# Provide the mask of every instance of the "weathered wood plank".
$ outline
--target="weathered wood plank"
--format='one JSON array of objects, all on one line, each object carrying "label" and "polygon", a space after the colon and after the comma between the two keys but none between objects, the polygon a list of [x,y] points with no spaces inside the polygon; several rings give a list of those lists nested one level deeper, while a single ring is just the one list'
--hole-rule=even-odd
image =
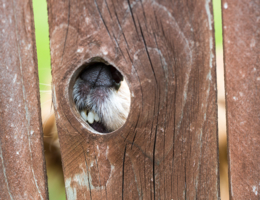
[{"label": "weathered wood plank", "polygon": [[1,89],[0,102],[0,114],[1,118],[0,125],[0,199],[8,200],[23,199],[37,199],[44,200],[48,198],[45,164],[43,149],[42,132],[40,110],[38,77],[37,60],[34,31],[34,25],[32,3],[30,0],[16,0],[12,1],[6,0],[0,0],[0,7],[0,85]]},{"label": "weathered wood plank", "polygon": [[229,159],[230,193],[231,199],[259,199],[260,185],[260,96],[260,21],[260,0],[222,0],[223,14],[224,46],[226,93],[228,143],[229,149]]},{"label": "weathered wood plank", "polygon": [[[160,1],[86,0],[82,1],[70,0],[48,0],[48,4],[53,82],[53,100],[56,116],[61,148],[67,199],[196,199],[219,199],[217,132],[216,77],[212,6],[211,1]],[[72,89],[77,74],[82,63],[87,62],[94,57],[100,57],[119,69],[124,75],[129,85],[131,92],[131,107],[128,119],[124,126],[115,132],[108,134],[95,134],[81,118],[74,105],[72,98]]]}]

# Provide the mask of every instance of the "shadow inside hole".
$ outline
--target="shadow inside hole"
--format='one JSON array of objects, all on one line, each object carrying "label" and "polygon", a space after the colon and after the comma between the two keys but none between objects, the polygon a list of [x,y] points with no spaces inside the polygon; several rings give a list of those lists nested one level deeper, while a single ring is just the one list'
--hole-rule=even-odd
[{"label": "shadow inside hole", "polygon": [[80,114],[81,118],[87,123],[96,131],[102,133],[107,133],[112,132],[118,129],[123,126],[128,116],[130,108],[130,91],[128,86],[121,72],[120,72],[113,66],[105,62],[95,61],[90,62],[92,63],[83,64],[81,67],[81,71],[76,78],[72,93],[73,100],[77,109]]}]

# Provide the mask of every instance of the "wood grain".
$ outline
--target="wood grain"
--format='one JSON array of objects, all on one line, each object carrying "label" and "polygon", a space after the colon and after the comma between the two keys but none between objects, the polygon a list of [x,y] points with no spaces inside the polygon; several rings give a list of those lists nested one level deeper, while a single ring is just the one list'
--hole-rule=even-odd
[{"label": "wood grain", "polygon": [[38,77],[36,47],[35,44],[33,12],[31,0],[0,0],[0,44],[0,85],[1,89],[0,102],[0,114],[1,118],[0,125],[0,199],[7,200],[25,199],[42,200],[48,199],[47,183],[46,178],[45,162],[43,150],[42,132],[40,110]]},{"label": "wood grain", "polygon": [[[138,0],[134,1],[126,0],[77,0],[48,0],[48,12],[49,16],[53,85],[53,101],[60,141],[67,199],[215,199],[219,199],[217,129],[216,78],[212,1],[164,1]],[[89,62],[96,57],[102,58],[120,70],[127,80],[131,93],[131,107],[128,119],[123,127],[116,131],[108,134],[95,134],[80,117],[72,100],[72,87],[83,63]]]},{"label": "wood grain", "polygon": [[260,187],[260,98],[260,11],[260,0],[222,0],[223,13],[225,65],[226,93],[228,142],[229,150],[229,168],[230,190],[230,199],[249,199],[253,200],[259,199]]}]

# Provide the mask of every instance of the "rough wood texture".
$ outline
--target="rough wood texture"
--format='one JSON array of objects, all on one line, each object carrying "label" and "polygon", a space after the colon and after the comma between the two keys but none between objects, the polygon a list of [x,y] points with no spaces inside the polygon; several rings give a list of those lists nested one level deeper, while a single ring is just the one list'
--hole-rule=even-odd
[{"label": "rough wood texture", "polygon": [[[218,161],[217,138],[217,120],[215,58],[212,7],[211,1],[162,1],[138,0],[134,1],[112,0],[65,0],[49,0],[48,5],[51,47],[53,86],[53,101],[55,109],[61,148],[67,199],[167,199],[219,199]],[[110,134],[102,135],[91,132],[88,126],[79,116],[72,101],[71,92],[79,68],[82,63],[87,62],[94,57],[101,57],[119,69],[125,76],[131,91],[131,108],[128,120],[122,128]]]},{"label": "rough wood texture", "polygon": [[34,31],[34,26],[32,4],[31,0],[0,0],[0,81],[1,92],[0,97],[0,114],[1,118],[0,125],[0,199],[6,200],[31,199],[43,200],[48,199],[47,185],[45,169],[45,162],[43,150],[42,132],[40,111],[37,60]]},{"label": "rough wood texture", "polygon": [[260,120],[260,0],[222,0],[223,14],[224,38],[226,93],[228,142],[229,150],[229,155],[230,193],[231,199],[248,199],[255,200],[260,198]]}]

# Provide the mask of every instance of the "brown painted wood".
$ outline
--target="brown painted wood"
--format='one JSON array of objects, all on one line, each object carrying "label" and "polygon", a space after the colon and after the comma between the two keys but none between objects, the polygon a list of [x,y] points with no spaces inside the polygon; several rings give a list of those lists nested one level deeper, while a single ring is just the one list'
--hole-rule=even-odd
[{"label": "brown painted wood", "polygon": [[222,0],[223,16],[224,44],[226,91],[227,121],[229,156],[230,195],[231,199],[248,199],[255,200],[260,198],[260,120],[260,0]]},{"label": "brown painted wood", "polygon": [[1,118],[0,123],[0,199],[9,200],[25,199],[42,200],[48,199],[47,183],[46,178],[45,162],[43,150],[43,136],[41,124],[38,75],[34,25],[32,3],[30,0],[0,0],[0,85],[1,89],[0,98],[0,114]]},{"label": "brown painted wood", "polygon": [[[217,131],[216,78],[213,21],[211,1],[166,1],[94,0],[48,0],[53,83],[53,99],[61,148],[67,199],[210,199],[219,199]],[[127,121],[123,127],[112,133],[104,135],[93,133],[80,117],[72,100],[72,87],[81,64],[89,61],[94,57],[101,57],[119,69],[124,75],[129,85],[131,92],[131,110]]]}]

